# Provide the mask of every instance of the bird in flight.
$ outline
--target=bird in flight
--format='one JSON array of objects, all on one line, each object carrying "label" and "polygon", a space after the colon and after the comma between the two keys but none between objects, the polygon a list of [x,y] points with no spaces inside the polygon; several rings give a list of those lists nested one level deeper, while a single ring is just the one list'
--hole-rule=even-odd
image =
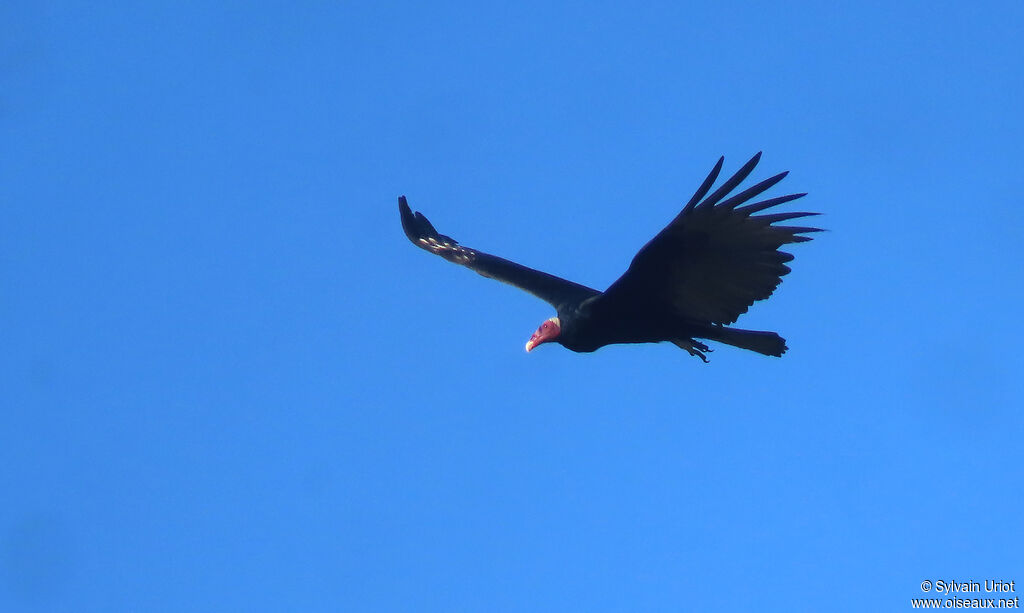
[{"label": "bird in flight", "polygon": [[760,152],[708,196],[724,164],[721,158],[681,212],[636,254],[626,272],[603,292],[461,245],[452,238],[438,233],[424,215],[412,212],[404,195],[398,198],[403,231],[414,245],[487,277],[521,288],[554,306],[557,315],[543,322],[525,345],[528,352],[542,344],[554,341],[575,352],[591,352],[609,344],[669,341],[705,362],[711,348],[696,339],[711,340],[779,358],[787,349],[784,339],[775,332],[746,330],[728,327],[756,301],[769,298],[790,270],[786,263],[794,259],[790,253],[778,250],[782,245],[810,241],[806,233],[819,232],[819,228],[775,225],[779,222],[818,214],[809,212],[757,213],[807,195],[798,193],[748,203],[786,177],[785,171],[735,194],[731,193],[753,171],[761,156]]}]

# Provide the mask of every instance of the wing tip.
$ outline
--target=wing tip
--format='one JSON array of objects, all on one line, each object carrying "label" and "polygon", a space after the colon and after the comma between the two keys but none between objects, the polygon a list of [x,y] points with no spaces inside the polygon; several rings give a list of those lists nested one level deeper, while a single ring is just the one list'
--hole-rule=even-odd
[{"label": "wing tip", "polygon": [[405,196],[403,195],[398,197],[398,204],[400,213],[404,223],[407,218],[413,217],[413,214]]},{"label": "wing tip", "polygon": [[707,193],[717,179],[721,171],[724,164],[725,156],[722,154],[706,178],[684,207],[680,215],[686,214],[693,210]]},{"label": "wing tip", "polygon": [[734,189],[740,185],[750,174],[757,165],[763,153],[759,151],[749,160],[731,177],[719,186],[717,190],[693,207],[687,207],[686,210],[697,209],[711,209],[730,193]]},{"label": "wing tip", "polygon": [[401,223],[404,232],[409,240],[415,244],[422,237],[423,231],[421,220],[423,219],[422,214],[413,212],[409,206],[406,198],[403,194],[398,200]]}]

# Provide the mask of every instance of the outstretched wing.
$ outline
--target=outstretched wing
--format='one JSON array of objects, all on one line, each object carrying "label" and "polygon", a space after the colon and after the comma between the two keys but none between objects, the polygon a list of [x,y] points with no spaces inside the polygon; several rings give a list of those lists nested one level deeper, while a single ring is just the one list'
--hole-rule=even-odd
[{"label": "outstretched wing", "polygon": [[426,217],[419,212],[412,213],[405,196],[400,196],[399,203],[402,225],[406,235],[414,245],[440,256],[449,261],[469,268],[482,275],[514,286],[526,291],[556,307],[568,304],[576,304],[601,292],[581,285],[462,245],[450,237],[438,233]]},{"label": "outstretched wing", "polygon": [[783,196],[743,205],[782,180],[789,173],[783,172],[734,195],[728,196],[753,170],[761,157],[759,152],[735,174],[710,195],[704,198],[719,175],[725,158],[720,159],[704,182],[677,217],[637,253],[628,269],[598,300],[606,306],[647,308],[661,305],[680,316],[705,323],[731,324],[756,301],[768,298],[791,270],[785,263],[793,260],[793,255],[779,250],[782,245],[812,240],[802,234],[820,231],[816,228],[773,225],[778,222],[817,214],[798,212],[757,215],[753,214],[807,195],[802,193]]}]

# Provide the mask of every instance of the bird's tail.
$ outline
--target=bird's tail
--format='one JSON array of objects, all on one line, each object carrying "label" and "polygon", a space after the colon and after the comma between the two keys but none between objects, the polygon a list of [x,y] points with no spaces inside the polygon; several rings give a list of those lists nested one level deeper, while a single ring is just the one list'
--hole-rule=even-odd
[{"label": "bird's tail", "polygon": [[770,356],[781,357],[787,349],[784,339],[775,332],[756,331],[716,326],[698,336]]}]

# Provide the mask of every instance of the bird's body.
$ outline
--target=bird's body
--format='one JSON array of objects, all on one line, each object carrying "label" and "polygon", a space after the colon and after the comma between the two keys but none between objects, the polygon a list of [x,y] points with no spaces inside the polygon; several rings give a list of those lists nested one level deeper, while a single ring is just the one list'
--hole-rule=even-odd
[{"label": "bird's body", "polygon": [[606,345],[617,344],[658,342],[676,338],[693,336],[700,328],[669,312],[663,312],[659,309],[645,312],[626,304],[619,308],[605,308],[598,296],[587,300],[578,305],[565,305],[557,310],[562,329],[558,339],[564,347],[577,352],[591,352]]},{"label": "bird's body", "polygon": [[804,235],[818,228],[775,226],[777,222],[816,214],[804,212],[758,215],[753,214],[805,195],[795,194],[744,205],[786,176],[784,172],[730,197],[730,192],[749,175],[761,156],[757,155],[712,194],[705,197],[721,170],[722,158],[680,214],[636,254],[628,270],[603,292],[466,247],[437,232],[421,213],[412,213],[404,196],[398,200],[403,227],[409,239],[416,245],[488,277],[516,286],[550,303],[558,315],[544,322],[527,345],[527,349],[552,340],[575,352],[590,352],[609,344],[670,341],[705,361],[709,348],[695,338],[713,340],[777,357],[786,351],[785,341],[775,333],[728,328],[753,302],[769,297],[790,269],[784,264],[794,257],[777,249],[783,245],[811,240]]}]

